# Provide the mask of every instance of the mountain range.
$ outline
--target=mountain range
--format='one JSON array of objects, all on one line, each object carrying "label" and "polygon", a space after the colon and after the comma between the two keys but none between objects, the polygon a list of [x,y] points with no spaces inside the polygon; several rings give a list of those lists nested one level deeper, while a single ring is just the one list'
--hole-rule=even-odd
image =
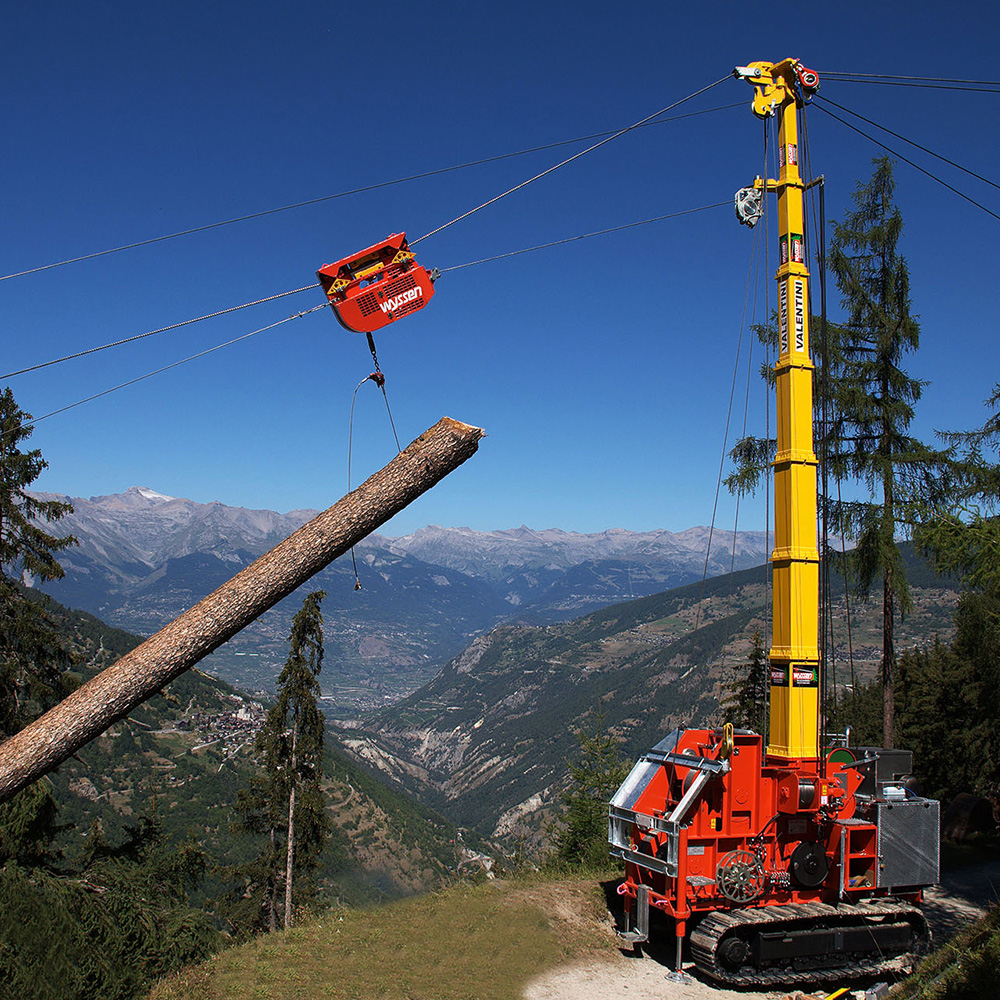
[{"label": "mountain range", "polygon": [[[692,528],[682,532],[609,530],[591,534],[522,527],[488,532],[430,526],[400,538],[373,534],[355,548],[361,590],[356,590],[352,561],[344,556],[307,585],[306,590],[324,589],[328,663],[333,664],[325,688],[341,702],[371,708],[412,692],[477,635],[504,621],[544,624],[567,620],[616,602],[655,593],[700,579],[707,566],[709,576],[763,562],[765,543],[763,532],[714,532],[708,560],[709,528]],[[91,612],[113,625],[143,635],[152,634],[314,516],[312,509],[282,513],[179,499],[146,487],[133,487],[120,494],[83,498],[47,493],[38,496],[71,502],[75,510],[57,524],[57,534],[72,533],[79,543],[59,554],[66,577],[42,587],[62,603]],[[216,652],[204,668],[248,690],[270,689],[283,658],[291,617],[302,601],[295,593]]]}]

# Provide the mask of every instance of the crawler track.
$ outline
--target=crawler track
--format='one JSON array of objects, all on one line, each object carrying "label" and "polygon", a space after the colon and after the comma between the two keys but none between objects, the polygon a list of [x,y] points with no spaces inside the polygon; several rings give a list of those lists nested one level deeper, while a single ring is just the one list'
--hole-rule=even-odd
[{"label": "crawler track", "polygon": [[895,969],[927,949],[931,939],[925,918],[917,908],[901,902],[875,900],[857,904],[803,904],[711,913],[701,921],[690,937],[692,956],[698,969],[717,980],[738,985],[782,985],[857,978]]}]

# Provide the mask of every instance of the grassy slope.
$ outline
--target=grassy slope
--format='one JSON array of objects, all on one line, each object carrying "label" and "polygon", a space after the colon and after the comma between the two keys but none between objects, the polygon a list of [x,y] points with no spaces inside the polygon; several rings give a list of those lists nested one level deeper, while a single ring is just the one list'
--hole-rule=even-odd
[{"label": "grassy slope", "polygon": [[925,959],[912,976],[901,985],[896,995],[901,1000],[979,1000],[997,995],[997,972],[1000,967],[1000,908],[994,908]]},{"label": "grassy slope", "polygon": [[293,1000],[332,997],[347,1000],[396,1000],[400,998],[434,998],[438,1000],[481,1000],[483,996],[504,1000],[520,997],[527,982],[547,968],[611,948],[610,925],[601,928],[605,900],[592,876],[551,882],[537,877],[472,885],[465,884],[380,907],[360,910],[332,909],[287,932],[262,937],[216,956],[206,963],[164,980],[152,992],[149,1000]]},{"label": "grassy slope", "polygon": [[[163,980],[153,990],[148,1000],[302,1000],[332,996],[344,1000],[483,1000],[513,1000],[522,996],[527,983],[548,969],[607,956],[615,946],[605,908],[605,899],[594,874],[556,880],[539,875],[476,885],[458,884],[444,891],[362,910],[331,909],[288,932],[262,937]],[[996,908],[929,955],[892,993],[899,1000],[979,1000],[996,995],[997,970],[1000,966],[1000,909]],[[974,865],[980,856],[958,859]],[[983,855],[995,859],[995,849]]]}]

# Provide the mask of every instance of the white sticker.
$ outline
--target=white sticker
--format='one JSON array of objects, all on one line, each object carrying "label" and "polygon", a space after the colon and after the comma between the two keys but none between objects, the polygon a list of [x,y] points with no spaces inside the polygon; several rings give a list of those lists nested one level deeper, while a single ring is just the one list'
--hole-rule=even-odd
[{"label": "white sticker", "polygon": [[794,309],[795,351],[805,352],[805,282],[800,279],[794,279]]},{"label": "white sticker", "polygon": [[788,345],[787,286],[785,281],[779,282],[779,349],[782,354],[788,351]]}]

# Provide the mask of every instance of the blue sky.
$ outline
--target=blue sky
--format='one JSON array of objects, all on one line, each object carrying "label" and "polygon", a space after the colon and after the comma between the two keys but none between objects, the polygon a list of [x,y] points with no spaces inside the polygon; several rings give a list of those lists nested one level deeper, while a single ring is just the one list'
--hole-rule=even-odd
[{"label": "blue sky", "polygon": [[[728,74],[735,64],[794,56],[823,71],[995,79],[999,15],[984,2],[954,10],[924,2],[789,6],[786,19],[739,4],[342,4],[311,2],[6,5],[0,65],[4,118],[2,274],[370,184],[628,125]],[[399,436],[408,441],[444,414],[486,427],[489,436],[468,464],[394,520],[386,531],[400,535],[425,524],[681,530],[711,517],[754,240],[728,207],[445,274],[429,307],[376,336]],[[324,310],[40,423],[33,439],[51,464],[37,487],[84,497],[141,485],[196,500],[284,510],[328,506],[345,492],[350,394],[372,367],[363,336],[348,334]],[[317,267],[401,230],[416,238],[585,146],[578,143],[386,188],[0,282],[4,372],[311,283]],[[443,269],[495,254],[730,199],[762,169],[762,127],[749,111],[750,87],[731,79],[680,110],[742,106],[632,132],[419,244],[420,262]],[[973,426],[996,379],[996,250],[999,222],[900,163],[896,189],[922,342],[908,369],[928,381],[915,430]],[[22,407],[39,415],[322,302],[314,291],[9,380]],[[995,180],[997,94],[828,82],[820,93]],[[827,179],[827,217],[840,218],[878,149],[819,112],[808,113],[812,163]],[[368,384],[359,392],[354,443],[354,482],[390,459],[394,448],[381,396]],[[891,143],[999,213],[1000,193],[890,139]],[[753,380],[749,427],[763,433],[764,396]],[[743,507],[740,527],[763,528],[760,503]],[[759,319],[775,265],[773,249],[756,298]],[[732,503],[724,498],[718,520],[732,527]]]}]

